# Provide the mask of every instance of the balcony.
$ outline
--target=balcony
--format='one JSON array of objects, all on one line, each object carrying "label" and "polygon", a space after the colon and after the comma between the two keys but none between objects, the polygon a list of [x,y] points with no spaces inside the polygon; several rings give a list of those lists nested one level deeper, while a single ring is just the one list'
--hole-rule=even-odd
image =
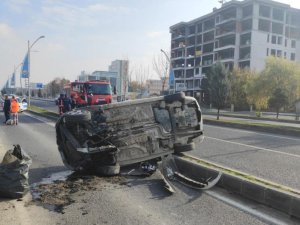
[{"label": "balcony", "polygon": [[185,37],[185,35],[181,34],[177,34],[175,35],[176,34],[172,35],[172,40],[184,39]]},{"label": "balcony", "polygon": [[184,55],[179,55],[177,56],[176,56],[172,58],[171,57],[171,61],[173,61],[180,60],[185,58]]},{"label": "balcony", "polygon": [[225,31],[220,31],[218,32],[217,30],[215,38],[219,38],[224,37],[230,35],[235,35],[236,34],[236,30],[232,30],[228,31],[224,30]]},{"label": "balcony", "polygon": [[235,45],[231,44],[231,45],[220,46],[220,47],[214,49],[215,52],[224,50],[229,49],[235,49]]},{"label": "balcony", "polygon": [[185,68],[184,64],[177,64],[173,66],[173,70],[183,70]]},{"label": "balcony", "polygon": [[211,66],[213,64],[213,60],[211,59],[209,60],[207,60],[203,61],[202,66],[203,67]]},{"label": "balcony", "polygon": [[218,23],[217,21],[216,26],[219,25],[220,25],[231,22],[236,21],[237,18],[236,17],[233,17],[229,18],[221,19]]}]

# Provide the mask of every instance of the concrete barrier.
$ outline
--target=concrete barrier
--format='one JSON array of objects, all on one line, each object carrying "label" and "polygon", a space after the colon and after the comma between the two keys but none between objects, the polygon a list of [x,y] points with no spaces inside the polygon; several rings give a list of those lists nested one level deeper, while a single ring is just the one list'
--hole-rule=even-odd
[{"label": "concrete barrier", "polygon": [[[300,219],[300,191],[295,190],[278,184],[278,187],[284,187],[281,189],[275,188],[276,184],[261,179],[257,178],[258,181],[255,181],[234,175],[228,172],[228,167],[224,170],[220,169],[212,168],[207,164],[199,164],[196,160],[196,158],[192,158],[189,156],[183,155],[185,156],[174,156],[176,164],[180,172],[185,174],[192,178],[195,178],[201,174],[201,177],[207,178],[212,177],[216,177],[220,170],[223,174],[222,177],[216,185],[230,192],[264,205],[271,207],[287,214],[296,218]],[[233,170],[233,173],[237,172]],[[257,182],[260,180],[263,182]]]}]

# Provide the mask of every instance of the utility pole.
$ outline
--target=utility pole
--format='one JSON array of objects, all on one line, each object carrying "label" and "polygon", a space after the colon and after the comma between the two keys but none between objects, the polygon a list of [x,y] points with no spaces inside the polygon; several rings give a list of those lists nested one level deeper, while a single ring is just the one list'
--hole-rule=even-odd
[{"label": "utility pole", "polygon": [[27,54],[28,60],[28,105],[30,108],[30,95],[31,97],[30,88],[30,53],[31,49],[36,42],[42,38],[45,38],[45,36],[40,36],[40,37],[36,39],[33,43],[33,44],[30,45],[30,41],[28,39],[28,54],[27,52],[28,56]]}]

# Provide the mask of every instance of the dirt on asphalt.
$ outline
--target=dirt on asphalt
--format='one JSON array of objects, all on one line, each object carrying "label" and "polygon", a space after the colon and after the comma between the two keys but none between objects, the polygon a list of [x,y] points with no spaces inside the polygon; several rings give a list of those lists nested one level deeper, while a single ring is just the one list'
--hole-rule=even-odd
[{"label": "dirt on asphalt", "polygon": [[117,186],[120,185],[126,185],[127,183],[126,178],[121,176],[106,177],[102,177],[94,175],[88,175],[73,173],[64,180],[55,180],[50,183],[42,183],[34,185],[31,190],[33,196],[31,204],[36,204],[41,205],[46,208],[60,213],[64,213],[64,207],[65,207],[75,202],[76,201],[72,198],[75,193],[83,195],[85,191],[100,191],[105,189],[112,184]]}]

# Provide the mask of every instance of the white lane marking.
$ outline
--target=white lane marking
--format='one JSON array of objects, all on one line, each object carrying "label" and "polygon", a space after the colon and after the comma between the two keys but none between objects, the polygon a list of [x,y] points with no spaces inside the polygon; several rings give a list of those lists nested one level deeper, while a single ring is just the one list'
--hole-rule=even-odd
[{"label": "white lane marking", "polygon": [[206,190],[205,193],[210,196],[223,202],[229,205],[239,209],[242,211],[246,212],[266,222],[272,224],[281,225],[290,224],[288,223],[283,221],[275,218],[266,214],[266,213],[261,212],[261,210],[260,209],[256,209],[250,206],[248,206],[242,203],[240,203],[216,192],[217,191],[210,190]]},{"label": "white lane marking", "polygon": [[248,147],[264,151],[266,151],[279,154],[290,156],[296,157],[300,158],[300,155],[293,154],[284,152],[280,152],[280,151],[273,150],[266,148],[259,147],[245,144],[240,143],[231,141],[229,141],[217,138],[205,136],[205,138],[211,139],[227,143],[234,144],[246,147]]},{"label": "white lane marking", "polygon": [[47,121],[42,119],[41,117],[35,116],[31,114],[27,113],[24,113],[25,115],[31,117],[44,123],[52,127],[55,127],[55,124],[52,122]]},{"label": "white lane marking", "polygon": [[[232,129],[238,130],[238,132],[248,133],[253,134],[258,134],[264,136],[274,137],[284,139],[296,141],[299,141],[300,143],[300,139],[298,138],[293,138],[284,136],[276,135],[269,134],[258,132],[250,131],[242,130],[233,128],[219,127],[219,125],[217,129],[234,130]],[[205,125],[204,128],[207,127],[212,127],[216,128],[216,126],[210,125]]]}]

